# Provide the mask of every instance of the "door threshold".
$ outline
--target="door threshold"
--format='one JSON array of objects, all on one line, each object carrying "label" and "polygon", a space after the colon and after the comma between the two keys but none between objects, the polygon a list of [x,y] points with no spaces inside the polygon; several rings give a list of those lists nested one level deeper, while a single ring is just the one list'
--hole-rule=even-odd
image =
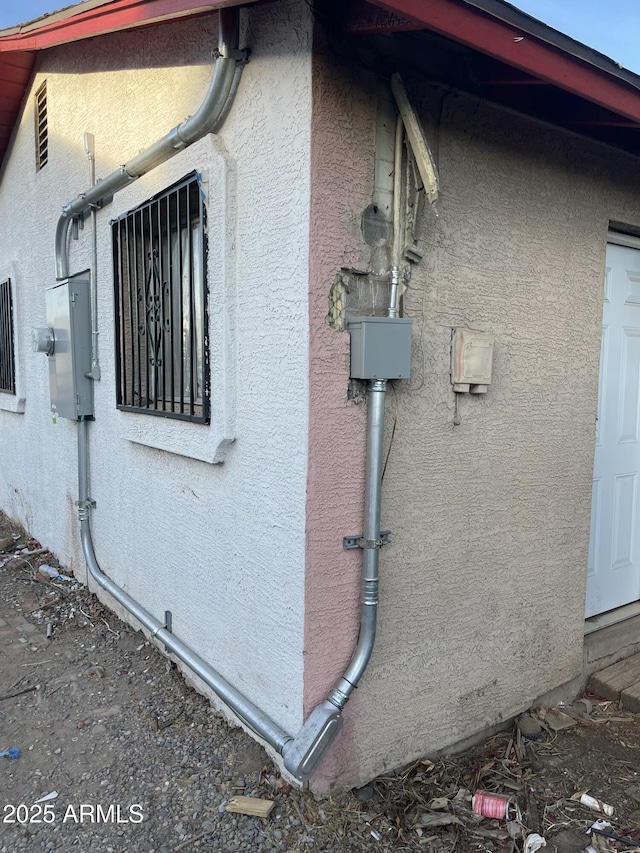
[{"label": "door threshold", "polygon": [[636,616],[640,614],[640,601],[637,601],[589,618],[585,620],[584,634],[587,635],[595,631],[608,627]]}]

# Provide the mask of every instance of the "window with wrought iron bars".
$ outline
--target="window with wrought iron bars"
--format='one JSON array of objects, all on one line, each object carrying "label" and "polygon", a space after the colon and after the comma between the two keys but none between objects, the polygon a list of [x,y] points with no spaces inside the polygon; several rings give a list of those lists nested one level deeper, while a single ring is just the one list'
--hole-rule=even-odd
[{"label": "window with wrought iron bars", "polygon": [[0,393],[15,394],[15,369],[13,312],[11,280],[0,281]]},{"label": "window with wrought iron bars", "polygon": [[206,214],[200,182],[195,172],[112,223],[115,295],[117,408],[126,410],[205,423],[209,422],[209,388],[207,288],[206,283]]}]

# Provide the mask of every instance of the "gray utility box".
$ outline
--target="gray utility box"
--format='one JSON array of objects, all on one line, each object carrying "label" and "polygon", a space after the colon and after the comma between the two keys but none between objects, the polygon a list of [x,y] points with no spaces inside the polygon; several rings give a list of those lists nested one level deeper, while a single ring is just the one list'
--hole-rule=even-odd
[{"label": "gray utility box", "polygon": [[60,416],[74,420],[93,415],[93,381],[85,375],[91,371],[91,332],[90,275],[88,271],[48,287],[46,291],[47,320],[51,339],[48,350],[51,403],[52,412]]},{"label": "gray utility box", "polygon": [[412,320],[408,318],[398,318],[368,316],[351,318],[347,323],[351,338],[350,377],[358,379],[406,379],[410,377]]}]

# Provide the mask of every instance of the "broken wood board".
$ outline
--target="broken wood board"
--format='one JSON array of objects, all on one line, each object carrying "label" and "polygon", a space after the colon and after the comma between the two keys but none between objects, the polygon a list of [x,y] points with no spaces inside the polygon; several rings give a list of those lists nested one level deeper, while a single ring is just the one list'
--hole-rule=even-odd
[{"label": "broken wood board", "polygon": [[547,711],[544,720],[547,725],[556,732],[575,726],[577,723],[575,719],[556,708],[552,708]]},{"label": "broken wood board", "polygon": [[227,812],[237,813],[254,816],[266,819],[269,815],[275,805],[275,801],[238,795],[233,797],[229,802],[226,807]]}]

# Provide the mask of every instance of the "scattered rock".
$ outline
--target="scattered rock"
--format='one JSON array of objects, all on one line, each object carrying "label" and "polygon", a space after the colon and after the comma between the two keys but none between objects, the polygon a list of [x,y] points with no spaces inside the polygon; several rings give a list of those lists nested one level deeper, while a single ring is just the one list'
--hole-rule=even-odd
[{"label": "scattered rock", "polygon": [[540,739],[544,736],[544,732],[538,720],[529,715],[524,715],[518,719],[517,726],[523,737],[529,740],[535,741]]},{"label": "scattered rock", "polygon": [[15,540],[10,536],[6,537],[0,538],[0,553],[7,552],[14,549],[15,545]]}]

